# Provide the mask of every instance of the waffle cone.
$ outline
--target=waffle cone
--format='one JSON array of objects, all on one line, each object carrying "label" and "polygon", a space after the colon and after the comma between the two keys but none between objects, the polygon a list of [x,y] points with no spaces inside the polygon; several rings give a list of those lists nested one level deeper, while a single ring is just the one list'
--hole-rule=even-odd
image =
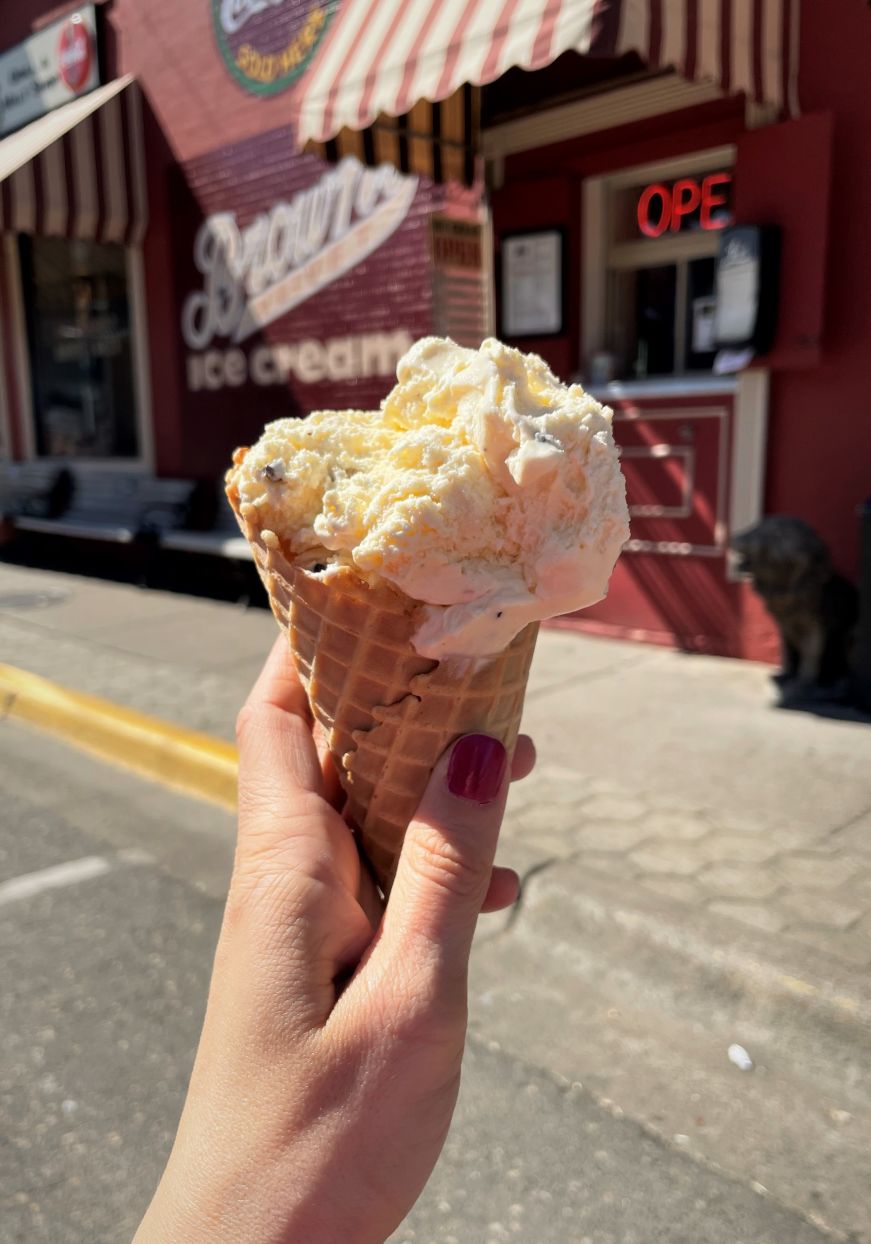
[{"label": "waffle cone", "polygon": [[528,625],[503,652],[488,658],[448,658],[438,661],[419,655],[412,644],[422,605],[382,581],[370,584],[348,566],[332,572],[326,580],[293,562],[274,533],[260,531],[240,513],[232,487],[227,492],[242,529],[249,540],[276,619],[286,633],[314,715],[322,727],[347,799],[346,814],[382,890],[389,893],[405,831],[420,801],[434,765],[447,746],[464,733],[482,732],[502,740],[510,756],[515,746],[538,625]]}]

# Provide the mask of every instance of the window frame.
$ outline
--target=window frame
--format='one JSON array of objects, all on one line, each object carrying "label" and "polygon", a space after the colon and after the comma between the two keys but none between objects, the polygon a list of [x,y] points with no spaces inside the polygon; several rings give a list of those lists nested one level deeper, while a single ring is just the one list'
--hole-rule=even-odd
[{"label": "window frame", "polygon": [[134,457],[61,457],[38,454],[35,406],[30,373],[31,362],[23,284],[22,262],[17,235],[9,233],[3,236],[9,289],[9,308],[14,344],[14,366],[20,402],[20,423],[22,434],[22,459],[57,463],[79,471],[124,469],[147,472],[154,470],[154,451],[144,270],[141,246],[123,246],[129,317],[134,413],[138,450]]},{"label": "window frame", "polygon": [[[611,200],[614,193],[655,181],[667,182],[685,176],[735,168],[736,146],[730,144],[675,159],[636,165],[616,173],[584,179],[582,188],[581,357],[583,374],[588,374],[593,356],[607,351],[607,329],[609,313],[609,277],[612,272],[624,272],[677,263],[677,290],[675,324],[685,322],[686,310],[688,263],[695,259],[716,257],[719,231],[669,234],[655,239],[644,238],[614,242],[611,237]],[[654,380],[688,377],[704,378],[708,373],[677,370],[678,361],[683,362],[684,352],[676,338],[675,345],[676,370],[668,375],[648,378]]]}]

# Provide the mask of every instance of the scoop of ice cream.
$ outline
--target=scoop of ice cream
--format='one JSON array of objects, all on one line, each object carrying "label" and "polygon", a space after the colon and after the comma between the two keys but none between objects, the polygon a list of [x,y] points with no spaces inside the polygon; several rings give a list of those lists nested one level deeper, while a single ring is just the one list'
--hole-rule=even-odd
[{"label": "scoop of ice cream", "polygon": [[326,565],[351,565],[364,576],[380,576],[426,607],[413,643],[424,656],[485,655],[500,651],[527,623],[586,607],[602,597],[628,531],[625,489],[611,427],[611,414],[578,386],[562,386],[542,360],[488,338],[478,350],[465,349],[446,339],[425,338],[412,347],[397,367],[397,384],[378,412],[316,412],[302,421],[288,418],[271,424],[229,478],[238,491],[242,513],[262,529],[273,530],[295,557]]}]

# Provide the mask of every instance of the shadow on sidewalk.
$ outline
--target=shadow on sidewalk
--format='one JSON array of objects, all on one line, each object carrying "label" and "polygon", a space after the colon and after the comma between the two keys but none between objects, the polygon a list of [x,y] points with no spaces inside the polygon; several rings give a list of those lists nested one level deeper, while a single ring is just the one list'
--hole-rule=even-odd
[{"label": "shadow on sidewalk", "polygon": [[62,541],[35,535],[17,539],[0,548],[0,563],[32,569],[73,575],[267,609],[268,599],[252,562],[241,562],[234,559],[164,550],[144,544],[135,550],[129,546],[66,538]]}]

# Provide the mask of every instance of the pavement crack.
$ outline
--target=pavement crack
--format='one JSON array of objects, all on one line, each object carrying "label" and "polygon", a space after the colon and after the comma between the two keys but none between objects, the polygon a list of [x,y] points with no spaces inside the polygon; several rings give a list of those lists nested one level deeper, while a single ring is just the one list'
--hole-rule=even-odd
[{"label": "pavement crack", "polygon": [[508,912],[503,926],[490,933],[477,933],[476,938],[476,944],[480,945],[491,944],[504,937],[512,931],[520,916],[524,905],[525,893],[525,886],[532,877],[543,872],[552,866],[561,862],[560,857],[554,856],[539,862],[528,869],[520,878],[520,888],[518,898]]},{"label": "pavement crack", "polygon": [[849,817],[842,822],[836,825],[830,830],[826,836],[827,841],[839,833],[850,828],[871,814],[871,804],[858,813]]},{"label": "pavement crack", "polygon": [[526,886],[532,878],[544,872],[560,862],[560,856],[551,856],[531,866],[520,878],[520,889],[517,901],[510,910],[503,930],[495,936],[501,936],[510,932],[518,920],[525,906]]}]

